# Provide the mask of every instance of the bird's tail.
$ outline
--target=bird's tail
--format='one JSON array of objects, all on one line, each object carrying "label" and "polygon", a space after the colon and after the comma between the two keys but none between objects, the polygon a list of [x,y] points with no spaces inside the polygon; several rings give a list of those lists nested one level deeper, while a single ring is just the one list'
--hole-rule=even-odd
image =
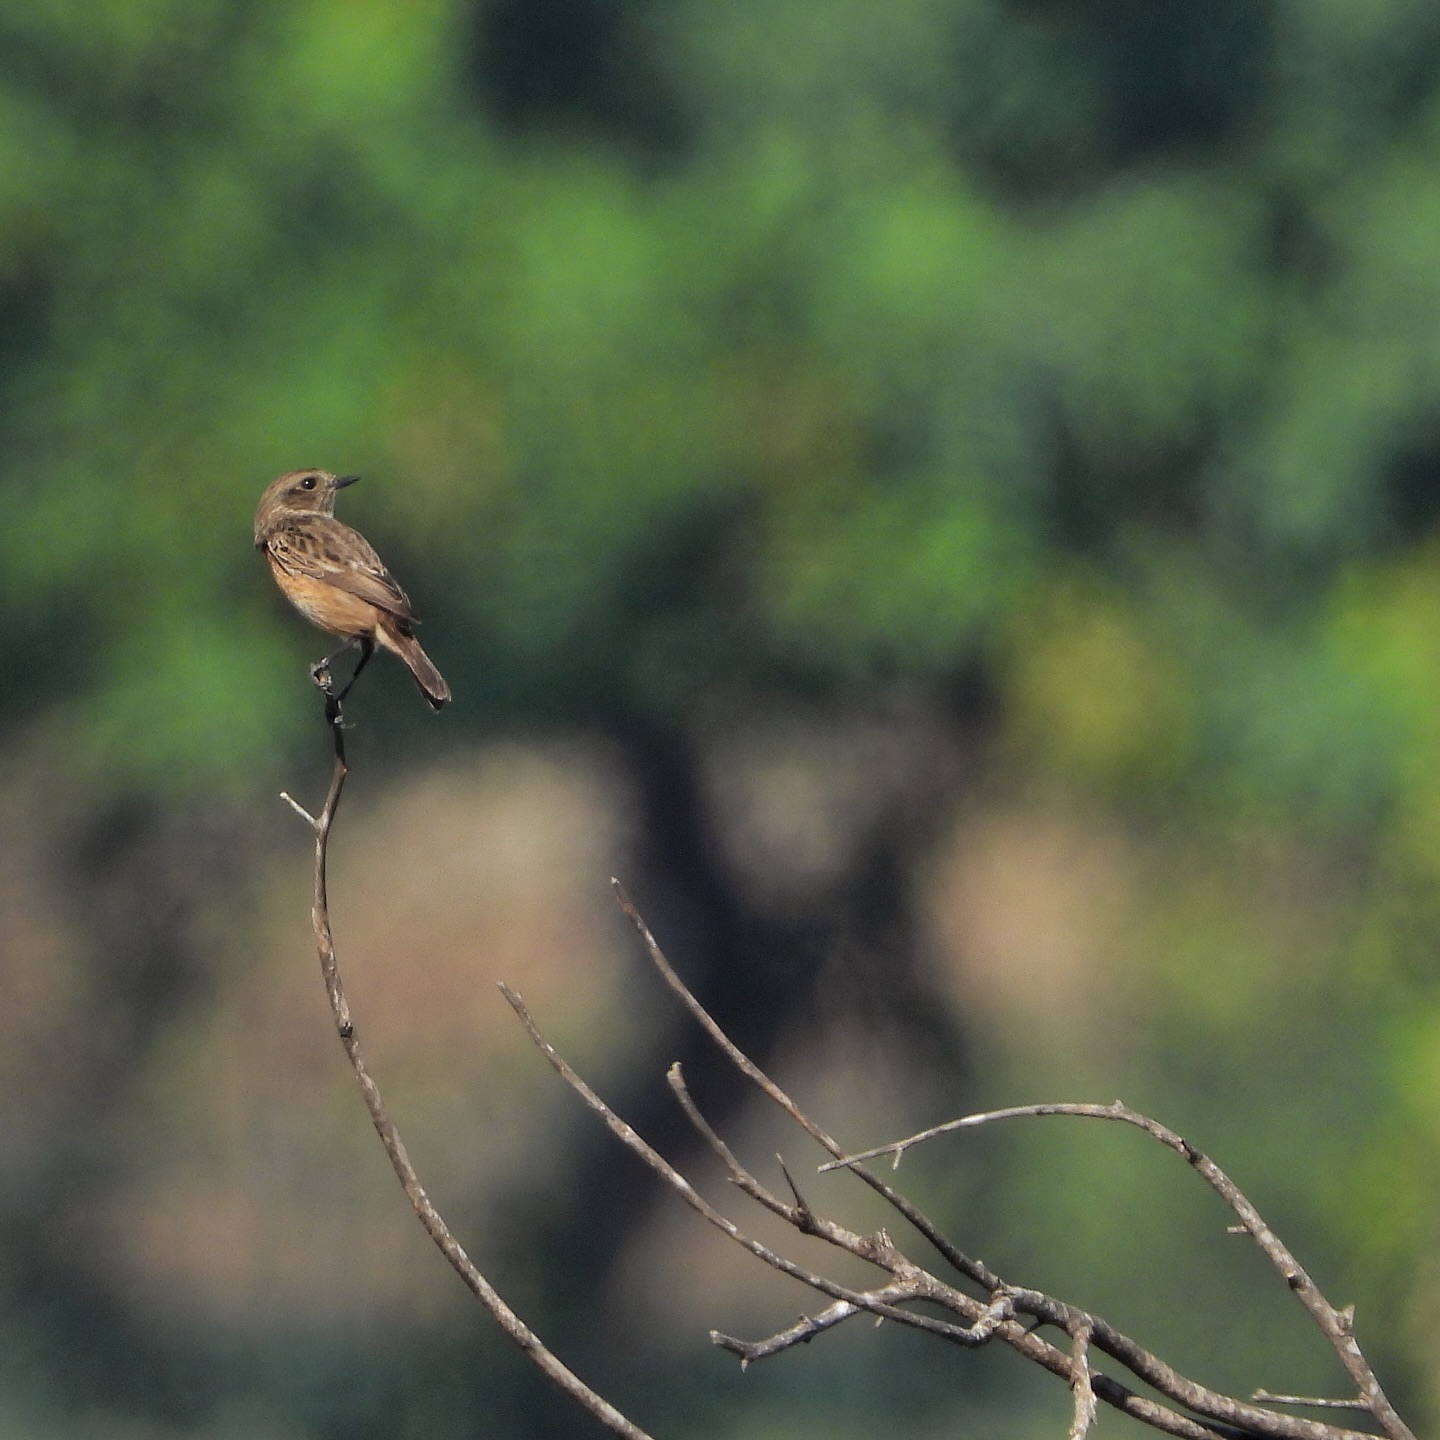
[{"label": "bird's tail", "polygon": [[400,658],[407,666],[428,704],[437,712],[453,697],[448,684],[413,635],[400,630],[397,626],[386,625],[377,628],[377,639]]}]

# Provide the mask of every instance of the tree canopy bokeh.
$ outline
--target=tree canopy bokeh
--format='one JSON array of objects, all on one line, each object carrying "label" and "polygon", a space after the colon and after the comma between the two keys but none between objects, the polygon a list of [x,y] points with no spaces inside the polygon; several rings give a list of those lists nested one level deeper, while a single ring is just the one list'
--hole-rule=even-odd
[{"label": "tree canopy bokeh", "polygon": [[[527,917],[513,963],[605,921],[548,922],[523,891],[521,850],[595,890],[626,855],[712,1000],[758,1048],[837,1077],[830,1128],[851,1137],[844,1111],[909,1130],[982,1101],[1123,1097],[1198,1135],[1359,1314],[1368,1350],[1415,1419],[1438,1413],[1440,1096],[1440,18],[1414,0],[1223,0],[1197,7],[1138,0],[468,0],[32,0],[0,6],[0,742],[6,747],[0,969],[13,996],[6,1118],[20,1157],[0,1215],[0,1300],[20,1356],[0,1362],[0,1432],[254,1437],[583,1433],[456,1310],[378,1312],[362,1336],[312,1320],[233,1326],[116,1277],[116,1224],[89,1229],[97,1193],[131,1194],[138,1136],[199,1156],[216,1118],[194,1099],[210,1037],[269,1013],[266,953],[303,968],[303,850],[271,797],[323,755],[306,667],[325,642],[282,608],[248,541],[253,503],[274,473],[309,464],[366,477],[341,503],[407,585],[458,700],[434,723],[388,664],[361,686],[363,766],[418,787],[371,812],[407,838],[407,864],[452,876],[410,918],[486,903]],[[539,1179],[507,1150],[508,1276],[551,1329],[665,1434],[860,1434],[901,1405],[912,1433],[1052,1434],[1055,1413],[1003,1370],[871,1336],[822,1360],[823,1342],[737,1387],[693,1316],[694,1350],[621,1359],[603,1298],[652,1203],[567,1113]],[[918,1183],[1088,1303],[1203,1369],[1277,1359],[1249,1382],[1303,1390],[1337,1383],[1215,1230],[1222,1223],[1116,1143],[1040,1130],[917,1160]],[[634,1057],[690,1042],[645,1028],[596,981],[608,1045],[569,1001],[565,1023],[648,1117]],[[871,1079],[834,1053],[879,1008]],[[223,1250],[240,1202],[217,1180],[203,1204]],[[555,841],[550,814],[595,816],[586,844]],[[459,1147],[471,1113],[451,1095],[433,1125]],[[294,934],[257,921],[279,893],[293,902]],[[1228,1334],[1216,1321],[1231,1282],[1250,1295]],[[445,868],[469,845],[494,891]],[[599,1242],[584,1227],[594,1194],[616,1228]],[[1194,1314],[1148,1283],[1167,1264]],[[364,1128],[337,1088],[335,1134]],[[420,1105],[446,1088],[405,1070]],[[366,897],[393,886],[379,849]],[[386,1183],[361,1163],[336,1189]]]}]

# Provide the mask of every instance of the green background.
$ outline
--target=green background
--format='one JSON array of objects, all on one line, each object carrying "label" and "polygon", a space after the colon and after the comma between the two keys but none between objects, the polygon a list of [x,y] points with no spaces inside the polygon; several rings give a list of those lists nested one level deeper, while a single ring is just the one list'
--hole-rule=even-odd
[{"label": "green background", "polygon": [[[607,876],[620,872],[717,1015],[857,1147],[989,1104],[1121,1097],[1181,1129],[1228,1168],[1328,1290],[1417,1429],[1438,1414],[1440,1066],[1440,19],[1408,0],[1221,0],[1199,7],[1140,0],[533,0],[12,0],[0,6],[0,979],[0,1114],[11,1151],[0,1191],[0,1435],[251,1438],[598,1434],[526,1372],[408,1226],[321,1008],[306,932],[307,839],[273,793],[319,794],[327,752],[305,666],[325,643],[282,607],[248,539],[254,500],[274,473],[307,464],[365,476],[341,501],[410,590],[457,702],[432,720],[392,661],[377,662],[352,701],[357,798],[335,853],[340,948],[390,932],[371,995],[379,1075],[469,1250],[567,1359],[656,1435],[1060,1434],[1064,1389],[1012,1360],[861,1325],[744,1374],[706,1342],[708,1328],[780,1329],[806,1304],[718,1251],[553,1088],[467,965],[483,949],[647,1133],[694,1160],[659,1075],[679,1055],[755,1156],[809,1153],[771,1129],[662,1000],[608,907]],[[1240,1390],[1340,1391],[1321,1339],[1191,1175],[1139,1136],[1052,1120],[936,1144],[900,1172],[957,1237],[1008,1275],[1096,1309],[1199,1379]],[[837,1217],[880,1224],[864,1199],[817,1181]],[[384,1028],[414,1002],[414,1033]]]}]

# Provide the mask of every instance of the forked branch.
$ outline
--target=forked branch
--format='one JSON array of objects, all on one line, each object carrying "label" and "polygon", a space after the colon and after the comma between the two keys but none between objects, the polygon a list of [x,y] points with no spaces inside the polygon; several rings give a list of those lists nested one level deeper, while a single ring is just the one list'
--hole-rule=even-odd
[{"label": "forked branch", "polygon": [[[624,890],[614,881],[615,893],[665,983],[740,1071],[833,1159],[824,1169],[845,1168],[876,1190],[956,1270],[959,1284],[943,1278],[911,1259],[885,1230],[863,1235],[817,1213],[779,1162],[791,1198],[778,1196],[741,1162],[701,1113],[676,1066],[669,1073],[670,1086],[697,1133],[719,1158],[737,1189],[804,1235],[817,1237],[883,1271],[884,1282],[866,1291],[845,1287],[755,1241],[700,1195],[688,1179],[615,1114],[544,1038],[518,995],[501,987],[546,1059],[607,1127],[703,1218],[757,1258],[827,1297],[832,1302],[763,1340],[748,1342],[712,1330],[711,1340],[748,1364],[809,1342],[857,1314],[868,1313],[968,1348],[998,1340],[1061,1379],[1074,1394],[1071,1440],[1084,1440],[1092,1427],[1099,1400],[1165,1433],[1197,1440],[1258,1436],[1295,1440],[1361,1440],[1361,1433],[1266,1407],[1257,1402],[1286,1403],[1263,1392],[1248,1400],[1215,1391],[1188,1378],[1102,1319],[1048,1294],[1006,1282],[982,1261],[961,1250],[905,1196],[865,1167],[862,1160],[918,1143],[918,1137],[852,1156],[735,1044],[680,979]],[[1157,1123],[1111,1107],[1053,1106],[995,1113],[1070,1113],[1129,1119],[1176,1148],[1223,1193],[1233,1192],[1232,1205],[1272,1258],[1283,1256],[1286,1279],[1305,1301],[1314,1284],[1214,1164]],[[1360,1406],[1374,1416],[1390,1440],[1414,1440],[1359,1357]],[[1093,1367],[1092,1353],[1103,1353],[1164,1398],[1157,1402]],[[1333,1311],[1315,1289],[1307,1302],[1327,1318],[1321,1328],[1342,1330],[1350,1344],[1348,1312]],[[1036,1332],[1046,1325],[1062,1330],[1068,1342],[1063,1349]],[[942,1321],[910,1308],[920,1301],[954,1317]],[[962,1288],[967,1281],[983,1293]]]},{"label": "forked branch", "polygon": [[[1362,1433],[1269,1407],[1306,1405],[1366,1412],[1389,1440],[1415,1439],[1389,1402],[1354,1339],[1352,1309],[1336,1309],[1223,1171],[1176,1132],[1122,1105],[1038,1104],[965,1117],[869,1151],[851,1155],[735,1044],[680,979],[619,882],[615,892],[664,982],[742,1074],[831,1157],[821,1170],[846,1169],[882,1196],[955,1273],[948,1279],[911,1259],[886,1230],[860,1233],[818,1213],[780,1160],[784,1193],[776,1193],[739,1159],[701,1112],[676,1065],[668,1073],[669,1086],[697,1134],[720,1160],[737,1190],[796,1230],[868,1263],[879,1275],[868,1289],[843,1285],[755,1240],[711,1203],[599,1097],[545,1039],[517,993],[502,984],[501,990],[550,1064],[613,1134],[699,1215],[751,1255],[827,1298],[825,1306],[760,1341],[746,1341],[712,1330],[712,1342],[740,1358],[742,1367],[811,1341],[856,1315],[870,1314],[969,1349],[997,1340],[1060,1379],[1074,1395],[1070,1440],[1087,1440],[1100,1401],[1164,1433],[1199,1440],[1275,1437],[1279,1440],[1363,1440]],[[1007,1118],[1042,1114],[1118,1120],[1136,1126],[1181,1155],[1225,1200],[1330,1340],[1360,1393],[1354,1399],[1322,1401],[1258,1391],[1246,1401],[1193,1382],[1104,1320],[1050,1295],[1009,1282],[952,1242],[909,1198],[862,1163],[887,1154],[897,1163],[908,1148],[936,1136]],[[427,1195],[364,1059],[342,982],[328,911],[327,864],[329,838],[348,772],[340,701],[323,667],[316,673],[335,759],[330,786],[318,816],[282,795],[314,834],[313,928],[326,991],[336,1029],[376,1131],[417,1218],[458,1276],[540,1371],[612,1432],[629,1440],[651,1438],[568,1369],[509,1306],[467,1255]],[[1163,1397],[1156,1401],[1094,1366],[1096,1352],[1107,1357]],[[1048,1325],[1066,1336],[1062,1347],[1038,1332]]]},{"label": "forked branch", "polygon": [[1357,1387],[1357,1398],[1321,1402],[1257,1392],[1255,1400],[1368,1411],[1392,1440],[1414,1440],[1413,1434],[1389,1401],[1353,1334],[1354,1306],[1338,1308],[1330,1304],[1312,1278],[1228,1175],[1215,1163],[1176,1131],[1118,1101],[1111,1105],[1076,1103],[1046,1103],[1013,1107],[964,1116],[894,1142],[822,1165],[823,1172],[889,1154],[896,1169],[908,1149],[933,1138],[1005,1119],[1056,1116],[1117,1121],[1134,1126],[1184,1158],[1241,1220],[1238,1229],[1250,1235],[1324,1334]]}]

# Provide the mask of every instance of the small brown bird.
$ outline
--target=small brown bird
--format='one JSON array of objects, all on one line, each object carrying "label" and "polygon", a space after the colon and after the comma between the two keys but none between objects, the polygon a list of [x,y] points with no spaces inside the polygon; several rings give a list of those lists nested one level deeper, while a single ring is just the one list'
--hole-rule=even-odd
[{"label": "small brown bird", "polygon": [[254,543],[266,557],[281,592],[302,615],[324,631],[345,637],[345,644],[313,667],[317,678],[343,650],[355,644],[360,656],[355,671],[337,699],[343,699],[379,644],[405,662],[428,703],[437,711],[451,698],[450,688],[412,633],[416,619],[407,596],[363,535],[333,517],[337,492],[360,477],[335,475],[320,469],[301,469],[281,474],[263,493],[255,516]]}]

